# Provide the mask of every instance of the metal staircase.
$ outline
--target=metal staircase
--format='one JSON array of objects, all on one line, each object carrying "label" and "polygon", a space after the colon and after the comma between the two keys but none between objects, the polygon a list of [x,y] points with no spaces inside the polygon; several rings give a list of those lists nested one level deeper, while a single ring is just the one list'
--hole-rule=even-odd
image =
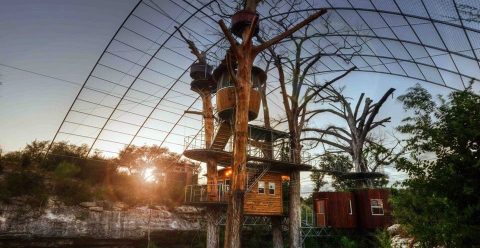
[{"label": "metal staircase", "polygon": [[218,128],[211,146],[210,145],[210,149],[217,150],[224,150],[226,145],[227,145],[228,141],[232,135],[232,131],[231,126],[229,122],[225,121],[220,124],[219,128]]},{"label": "metal staircase", "polygon": [[[250,171],[254,171],[254,173],[253,175],[248,177],[247,184],[246,192],[250,192],[253,188],[254,185],[270,170],[271,166],[271,164],[268,164],[262,168],[250,169]],[[268,190],[267,188],[266,190]]]}]

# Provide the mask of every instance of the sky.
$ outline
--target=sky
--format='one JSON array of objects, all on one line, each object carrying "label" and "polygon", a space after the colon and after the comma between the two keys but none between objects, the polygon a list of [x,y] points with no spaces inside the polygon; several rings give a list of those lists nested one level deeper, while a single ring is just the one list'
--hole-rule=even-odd
[{"label": "sky", "polygon": [[[137,2],[133,0],[41,0],[1,0],[0,7],[0,148],[6,152],[20,149],[33,140],[51,140],[59,127],[81,86],[88,76],[102,52],[117,29]],[[392,121],[385,129],[391,129],[397,125],[405,115],[401,105],[395,98],[419,81],[399,77],[378,74],[354,72],[343,79],[338,85],[346,85],[345,94],[355,100],[362,92],[377,101],[389,87],[397,88],[393,98],[388,100],[382,109],[378,118],[392,116]],[[450,90],[429,84],[422,83],[433,94],[448,94]],[[182,67],[188,68],[188,61],[178,60],[170,55],[165,55],[165,59],[173,61]],[[190,56],[183,44],[175,40],[169,43],[171,48],[184,47],[183,54]],[[336,121],[328,117],[318,120],[319,127]],[[156,1],[158,5],[168,10],[173,2]],[[172,29],[173,24],[162,20],[157,25]],[[271,105],[279,105],[280,99],[278,95],[270,98],[275,102]],[[171,12],[173,16],[181,17],[186,14],[182,12]],[[181,147],[171,147],[173,151],[182,152]],[[171,119],[170,115],[166,114],[158,118]],[[163,34],[153,35],[157,39],[163,38]],[[205,33],[205,29],[199,28],[198,32]],[[320,77],[319,80],[325,80],[329,77]],[[306,185],[304,189],[308,191],[310,186]],[[302,180],[309,176],[305,173]],[[162,70],[169,71],[162,65]],[[393,175],[398,172],[388,171]],[[191,27],[197,27],[194,22]],[[179,136],[179,143],[183,142]],[[174,95],[172,99],[179,97]]]},{"label": "sky", "polygon": [[[124,0],[118,0],[46,1],[2,0],[0,11],[0,78],[1,83],[0,90],[0,145],[5,152],[20,149],[33,140],[51,140],[84,80],[112,36],[133,7],[136,1]],[[61,79],[59,80],[18,70],[14,67]]]}]

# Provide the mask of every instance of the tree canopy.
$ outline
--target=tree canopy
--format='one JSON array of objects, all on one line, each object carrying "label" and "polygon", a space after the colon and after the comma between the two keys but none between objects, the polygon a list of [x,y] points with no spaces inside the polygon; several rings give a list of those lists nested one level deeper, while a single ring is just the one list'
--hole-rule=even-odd
[{"label": "tree canopy", "polygon": [[407,173],[409,178],[401,184],[406,187],[393,196],[394,215],[397,221],[406,227],[407,231],[413,235],[423,247],[432,247],[440,245],[446,247],[469,247],[480,244],[479,232],[480,234],[480,185],[478,180],[480,176],[480,96],[473,93],[471,89],[451,93],[447,99],[439,96],[437,101],[421,86],[417,85],[398,98],[404,105],[404,109],[411,111],[413,115],[404,119],[399,131],[408,136],[406,142],[409,156],[399,159],[397,165],[398,169]]}]

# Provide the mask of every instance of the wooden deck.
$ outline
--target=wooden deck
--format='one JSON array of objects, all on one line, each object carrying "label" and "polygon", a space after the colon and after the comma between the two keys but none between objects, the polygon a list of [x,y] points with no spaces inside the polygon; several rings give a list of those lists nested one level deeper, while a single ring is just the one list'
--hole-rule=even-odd
[{"label": "wooden deck", "polygon": [[[183,154],[184,156],[197,161],[205,162],[209,159],[215,159],[219,165],[232,165],[232,153],[227,151],[208,149],[192,149],[190,150],[185,150]],[[258,157],[251,156],[247,156],[247,163],[249,163],[249,166],[262,166],[262,164],[271,164],[271,171],[286,172],[292,171],[294,170],[307,171],[311,170],[312,166],[305,164],[297,164],[286,161],[275,160]]]}]

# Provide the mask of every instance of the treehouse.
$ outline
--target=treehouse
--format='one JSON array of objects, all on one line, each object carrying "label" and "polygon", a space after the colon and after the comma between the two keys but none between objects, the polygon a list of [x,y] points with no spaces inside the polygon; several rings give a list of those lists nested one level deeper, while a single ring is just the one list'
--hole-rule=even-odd
[{"label": "treehouse", "polygon": [[388,202],[390,192],[386,189],[362,189],[351,192],[318,192],[313,195],[315,218],[316,227],[329,227],[343,229],[368,229],[385,228],[392,224],[391,206]]},{"label": "treehouse", "polygon": [[[244,213],[247,215],[274,216],[278,216],[283,215],[282,180],[282,173],[273,171],[265,172],[262,176],[258,177],[258,170],[249,167],[248,172],[248,179],[250,182],[245,194],[244,209]],[[226,167],[218,171],[217,185],[193,185],[187,186],[185,193],[185,202],[194,205],[226,205],[230,191],[231,173],[230,167]],[[212,196],[209,192],[212,192],[215,191],[216,195]]]},{"label": "treehouse", "polygon": [[[216,103],[217,114],[220,120],[217,124],[211,142],[206,142],[206,135],[200,133],[192,137],[186,137],[185,144],[184,156],[197,161],[208,163],[215,161],[216,166],[223,167],[219,170],[213,169],[207,169],[207,185],[189,185],[185,187],[185,203],[197,206],[211,206],[225,207],[230,193],[231,168],[233,160],[233,121],[236,105],[235,89],[231,75],[236,73],[234,64],[227,66],[227,60],[225,60],[212,72],[212,77],[216,84]],[[244,208],[245,214],[251,215],[270,216],[283,215],[282,178],[297,170],[310,170],[310,165],[294,163],[290,155],[290,135],[285,132],[254,125],[248,125],[247,161],[247,178],[245,187],[246,191],[244,202]],[[262,69],[253,66],[250,84],[249,120],[254,120],[258,116],[261,100],[261,94],[260,87],[266,83],[267,75]],[[201,67],[199,64],[198,69],[192,66],[191,75],[194,81],[199,79],[204,80],[208,75],[208,67]]]},{"label": "treehouse", "polygon": [[[290,152],[289,148],[290,142],[288,133],[253,125],[249,125],[249,136],[247,148],[247,164],[248,174],[244,206],[245,214],[267,216],[282,215],[284,210],[282,192],[282,180],[293,170],[309,170],[311,167],[305,164],[298,164],[294,163],[289,156]],[[230,184],[232,157],[232,127],[229,122],[222,122],[218,128],[212,145],[207,149],[202,142],[197,142],[192,138],[186,140],[185,144],[190,144],[189,148],[184,151],[184,156],[199,161],[205,162],[209,159],[216,159],[217,165],[223,167],[218,172],[216,185],[209,184],[205,185],[190,185],[185,188],[185,203],[197,206],[226,206],[230,188]]]},{"label": "treehouse", "polygon": [[[213,78],[217,83],[217,89],[216,102],[218,114],[219,117],[224,120],[230,120],[233,116],[235,108],[235,88],[229,72],[226,63],[223,63],[213,71]],[[254,120],[258,115],[260,107],[261,99],[259,88],[261,85],[265,84],[267,77],[266,73],[260,68],[253,66],[252,69],[252,74],[250,95],[249,110],[249,120]]]},{"label": "treehouse", "polygon": [[215,92],[216,88],[216,85],[213,80],[212,75],[212,66],[209,65],[205,63],[193,63],[190,68],[190,75],[192,79],[191,86],[191,90],[197,92],[205,92],[210,93]]},{"label": "treehouse", "polygon": [[[251,25],[255,17],[259,18],[258,14],[247,10],[241,10],[232,15],[231,20],[231,27],[230,29],[233,34],[240,38],[242,38],[243,30],[244,32],[245,28]],[[258,34],[259,30],[259,28],[258,23],[254,30],[254,36]]]}]

